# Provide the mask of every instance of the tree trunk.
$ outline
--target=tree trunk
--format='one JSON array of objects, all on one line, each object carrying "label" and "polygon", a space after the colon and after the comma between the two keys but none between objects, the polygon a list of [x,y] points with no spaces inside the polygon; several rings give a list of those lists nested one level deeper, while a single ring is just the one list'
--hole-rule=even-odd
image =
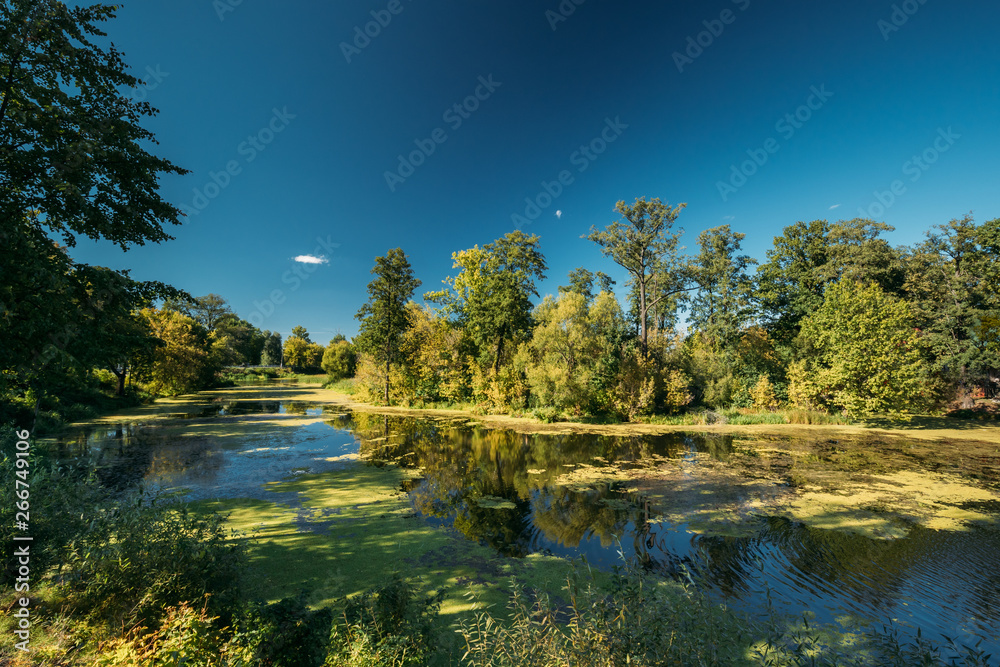
[{"label": "tree trunk", "polygon": [[503,337],[502,335],[498,338],[496,355],[494,365],[494,372],[495,374],[499,372],[500,362],[503,350]]},{"label": "tree trunk", "polygon": [[385,378],[385,382],[384,399],[387,406],[389,405],[389,393],[390,371],[390,361],[387,354],[385,371],[386,375]]},{"label": "tree trunk", "polygon": [[640,327],[640,337],[642,353],[644,359],[648,357],[646,320],[647,316],[645,275],[641,275],[638,280],[640,304],[639,305]]},{"label": "tree trunk", "polygon": [[120,372],[116,366],[109,365],[108,369],[113,373],[117,380],[117,386],[115,394],[117,396],[124,396],[125,384],[127,376],[127,364],[123,364]]}]

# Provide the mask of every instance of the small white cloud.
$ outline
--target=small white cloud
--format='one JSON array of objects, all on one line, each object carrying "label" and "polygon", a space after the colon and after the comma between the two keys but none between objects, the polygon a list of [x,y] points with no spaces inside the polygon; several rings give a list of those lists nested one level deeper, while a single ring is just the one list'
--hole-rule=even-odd
[{"label": "small white cloud", "polygon": [[734,220],[735,218],[736,217],[732,215],[728,215],[723,217],[724,220]]},{"label": "small white cloud", "polygon": [[829,207],[829,210],[833,210],[839,207],[840,205],[841,204],[836,204]]},{"label": "small white cloud", "polygon": [[305,255],[300,255],[293,258],[295,262],[307,264],[328,264],[329,260],[325,256]]},{"label": "small white cloud", "polygon": [[562,210],[558,210],[555,213],[555,217],[556,215],[557,219],[561,219],[562,214]]}]

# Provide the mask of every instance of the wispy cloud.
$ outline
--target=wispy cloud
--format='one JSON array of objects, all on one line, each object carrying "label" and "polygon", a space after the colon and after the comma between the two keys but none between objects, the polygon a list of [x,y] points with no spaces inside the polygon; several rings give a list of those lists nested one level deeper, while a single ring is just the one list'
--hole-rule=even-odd
[{"label": "wispy cloud", "polygon": [[839,207],[842,204],[836,204],[829,207],[829,210],[833,210]]},{"label": "wispy cloud", "polygon": [[728,215],[723,217],[723,220],[734,220],[735,218],[736,217],[732,215]]},{"label": "wispy cloud", "polygon": [[556,215],[557,219],[561,219],[562,214],[562,210],[558,210],[555,213],[555,217]]},{"label": "wispy cloud", "polygon": [[329,260],[323,255],[318,256],[314,255],[300,255],[293,258],[295,262],[307,264],[328,264]]}]

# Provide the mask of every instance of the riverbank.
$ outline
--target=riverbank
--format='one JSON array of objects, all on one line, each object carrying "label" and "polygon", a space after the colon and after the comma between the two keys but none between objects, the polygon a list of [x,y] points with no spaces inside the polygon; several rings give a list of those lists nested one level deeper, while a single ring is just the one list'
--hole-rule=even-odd
[{"label": "riverbank", "polygon": [[799,437],[878,435],[895,436],[924,441],[946,440],[957,441],[975,441],[1000,445],[1000,423],[942,417],[918,416],[905,420],[880,419],[858,424],[755,424],[745,425],[723,424],[685,425],[638,423],[597,424],[573,421],[546,423],[534,418],[503,415],[477,414],[470,410],[381,406],[357,401],[350,395],[323,388],[321,375],[313,384],[304,376],[295,384],[233,387],[209,390],[193,395],[158,399],[152,404],[140,406],[73,425],[112,423],[128,420],[145,420],[189,414],[208,400],[231,397],[235,400],[259,401],[273,399],[279,394],[283,400],[324,405],[344,410],[426,418],[466,419],[489,428],[504,429],[526,434],[588,434],[614,436],[653,435],[691,431],[721,434],[752,434],[762,436]]}]

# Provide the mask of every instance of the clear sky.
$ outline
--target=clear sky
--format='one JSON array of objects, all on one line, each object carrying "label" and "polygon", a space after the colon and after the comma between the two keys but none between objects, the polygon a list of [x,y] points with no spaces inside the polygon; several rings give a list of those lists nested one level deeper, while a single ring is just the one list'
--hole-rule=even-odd
[{"label": "clear sky", "polygon": [[915,243],[929,227],[972,212],[979,222],[1000,216],[1000,41],[996,37],[1000,6],[993,0],[844,0],[833,2],[742,0],[541,0],[535,1],[335,0],[133,0],[107,25],[109,36],[147,87],[136,93],[161,111],[147,123],[161,144],[153,151],[192,172],[163,180],[162,195],[190,213],[172,241],[122,252],[109,244],[81,241],[72,254],[79,261],[130,270],[133,278],[168,282],[195,295],[218,292],[245,318],[284,335],[301,323],[322,343],[338,331],[352,337],[375,257],[398,245],[408,254],[423,291],[437,289],[451,270],[451,252],[494,240],[516,228],[539,235],[550,270],[540,292],[553,294],[574,266],[606,271],[623,283],[625,275],[580,235],[615,221],[614,203],[642,196],[689,204],[678,220],[690,248],[702,229],[727,224],[746,235],[746,252],[762,260],[775,235],[795,221],[871,217],[894,225],[893,243]]}]

